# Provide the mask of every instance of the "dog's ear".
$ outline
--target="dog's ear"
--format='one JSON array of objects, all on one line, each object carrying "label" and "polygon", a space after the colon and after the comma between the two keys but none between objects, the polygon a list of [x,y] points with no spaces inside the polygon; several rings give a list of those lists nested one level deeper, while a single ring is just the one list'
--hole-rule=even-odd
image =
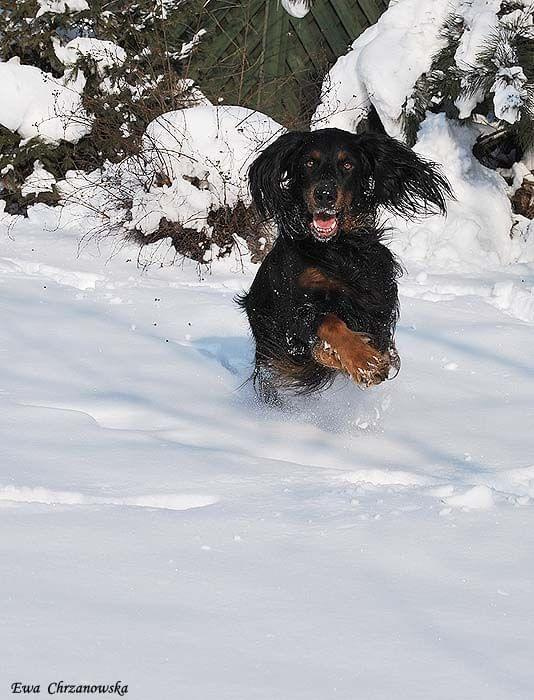
[{"label": "dog's ear", "polygon": [[364,134],[356,138],[356,146],[359,153],[363,178],[369,180],[362,189],[363,201],[372,209],[384,206],[408,219],[436,213],[446,214],[446,202],[448,198],[454,198],[450,184],[441,171],[438,165],[419,156],[402,143],[386,135],[372,134]]},{"label": "dog's ear", "polygon": [[260,215],[265,218],[277,217],[292,202],[286,184],[291,180],[298,162],[297,154],[304,144],[309,135],[305,132],[289,132],[281,136],[261,153],[252,164],[249,170],[249,182],[252,199]]}]

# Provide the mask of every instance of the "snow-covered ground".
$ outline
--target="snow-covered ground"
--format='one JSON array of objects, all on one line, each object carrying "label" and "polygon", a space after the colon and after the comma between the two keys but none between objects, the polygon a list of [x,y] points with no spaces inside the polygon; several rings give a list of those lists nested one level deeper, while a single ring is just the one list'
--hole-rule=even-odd
[{"label": "snow-covered ground", "polygon": [[534,396],[533,325],[520,320],[534,280],[532,268],[524,264],[489,272],[428,274],[414,261],[402,284],[402,313],[397,336],[403,367],[398,379],[364,393],[342,380],[320,398],[294,401],[283,410],[259,407],[245,382],[253,354],[246,323],[231,299],[251,282],[254,267],[226,260],[201,281],[194,265],[137,267],[137,249],[79,240],[80,229],[64,220],[58,229],[55,210],[32,208],[28,221],[7,219],[1,229],[0,428],[1,607],[0,696],[9,698],[11,682],[40,683],[43,695],[49,682],[128,683],[128,697],[200,700],[322,700],[327,699],[528,700],[534,697]]}]

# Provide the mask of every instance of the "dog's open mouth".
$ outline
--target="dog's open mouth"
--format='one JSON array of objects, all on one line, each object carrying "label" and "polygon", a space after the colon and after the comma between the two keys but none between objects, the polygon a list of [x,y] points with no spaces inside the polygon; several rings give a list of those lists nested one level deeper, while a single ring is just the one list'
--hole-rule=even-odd
[{"label": "dog's open mouth", "polygon": [[313,214],[313,218],[311,224],[310,224],[312,232],[315,238],[322,241],[325,241],[335,236],[338,230],[338,220],[335,211],[319,211],[314,213]]}]

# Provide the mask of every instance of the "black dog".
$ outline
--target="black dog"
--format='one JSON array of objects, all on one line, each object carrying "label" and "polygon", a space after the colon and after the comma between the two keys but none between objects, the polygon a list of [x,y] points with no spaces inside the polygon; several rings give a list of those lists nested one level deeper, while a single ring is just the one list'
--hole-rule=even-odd
[{"label": "black dog", "polygon": [[257,390],[265,400],[274,400],[280,388],[302,394],[328,386],[337,372],[344,372],[360,385],[367,386],[379,383],[400,366],[393,339],[398,312],[396,280],[401,269],[389,249],[380,242],[384,230],[378,226],[378,213],[382,206],[407,218],[438,212],[445,213],[445,197],[452,196],[448,182],[432,163],[425,161],[404,145],[385,135],[372,134],[356,135],[337,129],[325,129],[312,132],[294,132],[285,134],[264,150],[251,166],[249,175],[252,198],[261,217],[274,219],[280,234],[273,248],[265,258],[248,293],[238,300],[247,313],[256,345],[254,380]]}]

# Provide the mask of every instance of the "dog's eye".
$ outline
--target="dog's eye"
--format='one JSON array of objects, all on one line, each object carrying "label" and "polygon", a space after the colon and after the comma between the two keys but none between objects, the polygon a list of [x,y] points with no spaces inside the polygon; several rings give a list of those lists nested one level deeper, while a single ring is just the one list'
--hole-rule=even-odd
[{"label": "dog's eye", "polygon": [[313,168],[313,167],[315,164],[315,160],[311,159],[310,159],[305,162],[305,167],[308,168]]},{"label": "dog's eye", "polygon": [[353,164],[348,161],[346,161],[342,163],[342,168],[345,170],[349,171],[353,169]]}]

